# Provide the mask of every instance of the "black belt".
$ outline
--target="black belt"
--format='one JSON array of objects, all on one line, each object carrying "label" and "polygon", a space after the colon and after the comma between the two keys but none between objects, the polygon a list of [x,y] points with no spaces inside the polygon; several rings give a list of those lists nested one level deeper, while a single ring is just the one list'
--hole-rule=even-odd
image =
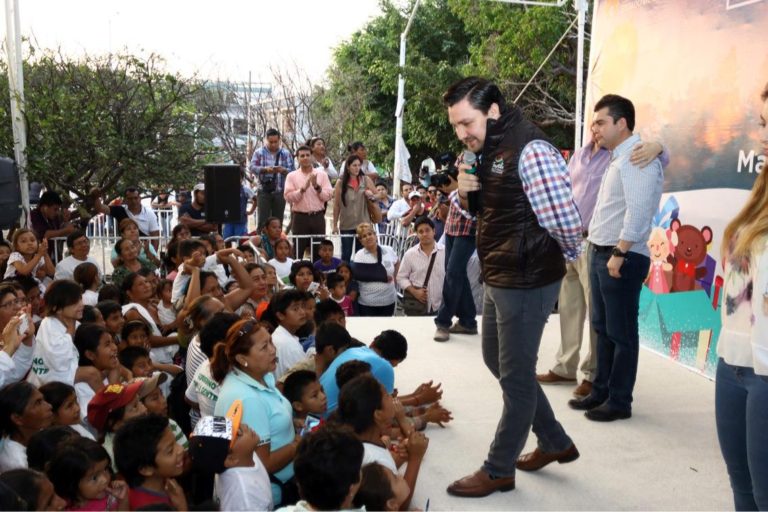
[{"label": "black belt", "polygon": [[614,248],[616,246],[603,246],[592,244],[593,250],[596,252],[604,253],[605,252],[611,252]]},{"label": "black belt", "polygon": [[317,210],[319,211],[311,212],[294,212],[294,214],[312,216],[320,214],[324,214],[326,212],[323,210]]}]

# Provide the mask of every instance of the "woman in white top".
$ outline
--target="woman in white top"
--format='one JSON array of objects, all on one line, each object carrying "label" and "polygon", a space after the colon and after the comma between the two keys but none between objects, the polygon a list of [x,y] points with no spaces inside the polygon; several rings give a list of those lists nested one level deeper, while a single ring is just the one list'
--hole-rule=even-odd
[{"label": "woman in white top", "polygon": [[174,355],[179,349],[178,341],[175,336],[163,336],[160,326],[160,321],[156,306],[152,300],[154,292],[150,283],[146,278],[136,273],[130,273],[123,279],[122,288],[128,300],[127,304],[123,305],[123,314],[126,322],[134,320],[142,320],[150,327],[151,333],[149,340],[151,347],[150,354],[153,362],[165,364],[172,364]]},{"label": "woman in white top", "polygon": [[358,251],[352,259],[352,272],[359,285],[358,308],[360,316],[393,316],[397,297],[394,277],[398,271],[399,261],[397,255],[391,247],[378,244],[378,238],[371,223],[361,223],[357,228],[357,236],[363,248]]},{"label": "woman in white top", "polygon": [[6,386],[0,390],[0,437],[2,441],[0,448],[0,473],[8,470],[27,467],[26,448],[28,442],[32,435],[41,430],[50,426],[53,418],[52,408],[44,399],[42,393],[34,386],[26,382],[17,382]]},{"label": "woman in white top", "polygon": [[[768,173],[764,170],[756,179],[748,202],[726,228],[723,239],[722,260],[725,265],[725,280],[722,305],[722,329],[718,340],[717,351],[719,358],[716,379],[716,421],[721,450],[726,463],[734,496],[735,510],[768,510],[768,444],[765,439],[768,428]],[[764,156],[768,159],[768,84],[760,95],[763,103],[760,119],[760,140]]]},{"label": "woman in white top", "polygon": [[[26,299],[20,298],[15,287],[7,284],[0,286],[0,386],[21,380],[31,367],[33,358],[35,328],[29,313],[32,306],[26,305]],[[28,329],[24,336],[19,336],[18,328],[26,314]]]},{"label": "woman in white top", "polygon": [[334,180],[338,178],[339,174],[336,170],[332,161],[328,158],[325,145],[325,140],[321,137],[314,137],[309,140],[308,144],[311,150],[312,154],[313,165],[324,170],[327,174],[330,180]]}]

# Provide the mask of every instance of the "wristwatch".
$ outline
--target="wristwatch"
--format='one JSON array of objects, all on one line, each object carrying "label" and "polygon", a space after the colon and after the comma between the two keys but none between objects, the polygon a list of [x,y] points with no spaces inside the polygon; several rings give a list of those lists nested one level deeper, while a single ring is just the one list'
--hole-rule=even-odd
[{"label": "wristwatch", "polygon": [[620,248],[617,246],[612,249],[611,254],[612,256],[622,258],[626,258],[627,254],[627,252],[622,252]]}]

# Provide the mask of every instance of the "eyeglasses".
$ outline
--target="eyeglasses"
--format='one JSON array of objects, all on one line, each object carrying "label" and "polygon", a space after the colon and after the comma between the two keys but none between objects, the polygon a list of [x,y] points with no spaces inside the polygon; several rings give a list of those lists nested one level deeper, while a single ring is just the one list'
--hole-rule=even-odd
[{"label": "eyeglasses", "polygon": [[11,300],[5,303],[1,304],[0,303],[0,308],[4,309],[13,306],[22,306],[22,307],[28,304],[28,300],[26,298],[22,299],[20,298],[16,298],[18,299]]}]

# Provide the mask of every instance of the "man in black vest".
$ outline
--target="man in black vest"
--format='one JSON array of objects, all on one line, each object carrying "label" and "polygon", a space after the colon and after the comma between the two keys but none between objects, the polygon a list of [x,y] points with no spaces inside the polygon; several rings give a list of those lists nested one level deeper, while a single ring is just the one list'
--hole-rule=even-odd
[{"label": "man in black vest", "polygon": [[[477,245],[485,288],[482,324],[482,351],[485,364],[498,380],[503,393],[504,409],[486,460],[478,471],[451,484],[447,490],[453,496],[482,497],[497,491],[509,491],[515,488],[515,470],[535,471],[552,462],[571,462],[579,457],[579,452],[556,418],[547,399],[535,377],[537,355],[544,326],[558,298],[560,284],[565,273],[565,260],[575,259],[581,251],[582,233],[581,220],[573,200],[565,161],[538,128],[524,118],[519,108],[506,104],[498,86],[487,80],[472,76],[453,84],[443,96],[450,122],[462,143],[477,156],[476,170],[463,163],[459,167],[459,197],[463,207],[472,210],[471,203],[478,202]],[[520,456],[532,426],[539,446],[532,452]]]}]

